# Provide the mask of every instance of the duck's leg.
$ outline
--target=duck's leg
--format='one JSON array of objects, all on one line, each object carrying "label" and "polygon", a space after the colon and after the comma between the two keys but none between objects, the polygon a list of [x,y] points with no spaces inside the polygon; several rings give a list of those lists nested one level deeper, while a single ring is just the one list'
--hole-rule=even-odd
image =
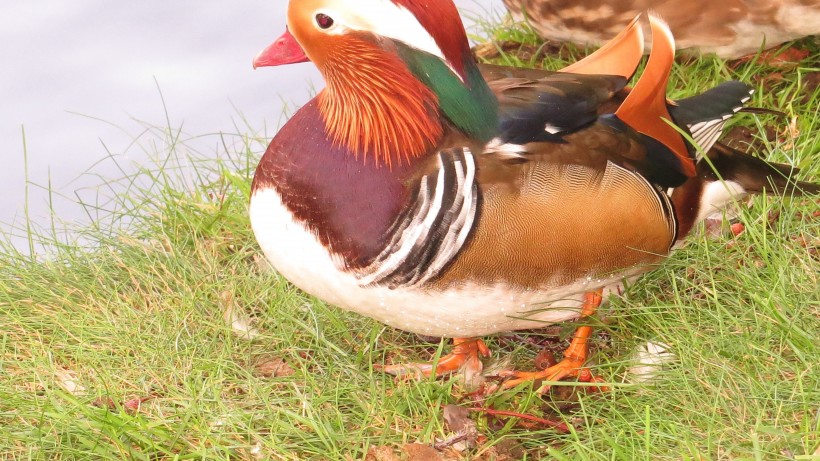
[{"label": "duck's leg", "polygon": [[453,351],[443,356],[436,363],[413,363],[389,365],[382,367],[382,371],[397,376],[413,375],[418,376],[443,376],[464,369],[466,376],[475,376],[482,372],[483,366],[481,358],[491,356],[491,351],[481,339],[473,338],[453,338]]},{"label": "duck's leg", "polygon": [[[588,357],[588,341],[592,332],[592,326],[582,326],[576,329],[574,336],[561,361],[555,365],[543,370],[535,372],[511,371],[502,372],[500,376],[512,378],[503,383],[503,388],[511,388],[523,383],[537,380],[556,381],[570,377],[579,377],[587,381],[592,379],[588,369],[582,368]],[[589,317],[595,313],[602,301],[602,289],[594,292],[585,293],[582,307],[579,318]],[[549,385],[540,387],[539,392],[543,392],[548,389]]]}]

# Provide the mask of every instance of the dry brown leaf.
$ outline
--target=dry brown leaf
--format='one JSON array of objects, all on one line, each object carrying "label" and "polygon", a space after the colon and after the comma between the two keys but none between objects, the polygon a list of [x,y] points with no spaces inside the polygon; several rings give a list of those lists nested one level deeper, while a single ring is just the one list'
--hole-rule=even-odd
[{"label": "dry brown leaf", "polygon": [[509,460],[510,461],[523,459],[525,457],[526,453],[519,443],[514,440],[509,438],[505,438],[498,443],[493,447],[497,453],[496,460],[499,461]]},{"label": "dry brown leaf", "polygon": [[124,402],[123,406],[126,411],[130,413],[136,413],[141,408],[141,404],[152,399],[156,396],[150,395],[145,397],[136,397],[128,400]]},{"label": "dry brown leaf", "polygon": [[454,435],[445,439],[437,441],[434,447],[439,450],[450,447],[460,452],[476,446],[476,441],[479,435],[474,421],[469,418],[470,411],[468,408],[457,405],[449,404],[444,407],[443,411],[443,415],[448,427],[454,434]]},{"label": "dry brown leaf", "polygon": [[113,399],[109,397],[99,397],[92,402],[92,406],[102,408],[106,408],[110,410],[113,410],[117,407]]},{"label": "dry brown leaf", "polygon": [[447,404],[443,410],[443,415],[449,429],[453,432],[463,432],[471,427],[475,427],[475,424],[469,417],[470,412],[468,408],[452,404]]},{"label": "dry brown leaf", "polygon": [[79,383],[78,375],[75,371],[66,369],[57,369],[55,372],[55,377],[59,386],[71,394],[76,395],[84,393],[87,389]]},{"label": "dry brown leaf", "polygon": [[254,265],[257,271],[262,274],[271,274],[275,272],[275,270],[270,262],[263,256],[255,253],[252,257]]},{"label": "dry brown leaf", "polygon": [[783,149],[788,150],[794,148],[796,141],[800,134],[800,130],[798,124],[798,116],[793,116],[790,121],[788,125],[784,128],[783,132],[780,134],[784,141]]},{"label": "dry brown leaf", "polygon": [[548,348],[544,348],[539,351],[534,359],[534,366],[539,370],[544,370],[556,364],[557,362],[554,353]]},{"label": "dry brown leaf", "polygon": [[253,375],[259,377],[264,377],[268,378],[273,377],[282,377],[291,376],[295,373],[291,366],[283,359],[275,356],[261,356],[253,365]]},{"label": "dry brown leaf", "polygon": [[224,309],[223,318],[237,336],[244,339],[252,340],[259,336],[258,330],[252,326],[252,321],[239,310],[235,305],[232,292],[225,291],[220,294]]},{"label": "dry brown leaf", "polygon": [[393,448],[389,446],[374,446],[369,449],[365,458],[365,461],[401,461],[399,457],[395,454]]},{"label": "dry brown leaf", "polygon": [[431,446],[418,443],[411,443],[403,446],[402,450],[407,456],[407,461],[433,461],[442,460],[443,456],[435,449]]}]

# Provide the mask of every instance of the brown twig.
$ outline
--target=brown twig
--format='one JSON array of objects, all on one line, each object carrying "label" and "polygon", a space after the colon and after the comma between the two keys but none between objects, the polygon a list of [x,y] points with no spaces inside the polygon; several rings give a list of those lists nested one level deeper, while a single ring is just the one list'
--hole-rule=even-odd
[{"label": "brown twig", "polygon": [[565,423],[553,421],[531,415],[508,411],[491,409],[482,407],[469,408],[470,411],[481,412],[494,416],[500,416],[513,417],[539,423],[549,427],[551,427],[561,433],[567,433],[570,431],[568,426]]},{"label": "brown twig", "polygon": [[443,451],[443,450],[469,438],[472,435],[468,433],[460,433],[453,436],[449,438],[433,444],[433,448],[439,451]]}]

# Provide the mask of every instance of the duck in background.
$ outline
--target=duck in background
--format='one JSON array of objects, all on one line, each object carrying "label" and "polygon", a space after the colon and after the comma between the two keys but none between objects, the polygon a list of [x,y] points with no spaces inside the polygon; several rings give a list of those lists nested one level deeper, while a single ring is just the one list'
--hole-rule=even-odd
[{"label": "duck in background", "polygon": [[651,11],[666,21],[674,35],[679,49],[692,49],[704,54],[710,53],[729,59],[756,53],[762,48],[771,48],[788,41],[811,35],[820,34],[820,0],[728,0],[722,1],[700,0],[617,0],[613,1],[587,0],[503,0],[515,20],[526,22],[543,38],[582,45],[599,45],[618,33],[623,24],[643,11]]},{"label": "duck in background", "polygon": [[[290,119],[274,137],[255,171],[249,207],[252,228],[264,254],[278,271],[299,288],[331,304],[416,334],[454,338],[455,349],[435,363],[385,365],[387,373],[445,374],[460,369],[476,375],[489,351],[480,336],[546,325],[592,315],[608,293],[619,290],[622,282],[655,268],[700,220],[738,197],[767,189],[785,193],[818,192],[818,185],[791,180],[792,168],[770,163],[715,143],[725,122],[748,100],[751,88],[740,82],[727,82],[700,95],[670,103],[665,94],[674,55],[674,39],[664,21],[649,15],[654,46],[645,69],[632,88],[626,86],[642,59],[644,36],[636,17],[623,32],[597,52],[559,72],[480,65],[473,59],[461,21],[453,1],[385,0],[291,0],[288,10],[288,31],[254,58],[254,67],[313,61],[328,85]],[[539,372],[505,371],[506,388],[535,380],[587,376],[584,366],[591,327],[579,327],[561,363]],[[691,133],[694,144],[687,142],[680,132]]]}]

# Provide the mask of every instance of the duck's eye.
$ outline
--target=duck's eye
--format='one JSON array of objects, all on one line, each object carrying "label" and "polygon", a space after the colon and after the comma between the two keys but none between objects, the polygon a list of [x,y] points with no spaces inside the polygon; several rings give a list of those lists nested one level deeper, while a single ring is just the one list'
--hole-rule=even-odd
[{"label": "duck's eye", "polygon": [[333,26],[334,20],[330,16],[320,13],[315,16],[316,24],[322,29],[327,29]]}]

